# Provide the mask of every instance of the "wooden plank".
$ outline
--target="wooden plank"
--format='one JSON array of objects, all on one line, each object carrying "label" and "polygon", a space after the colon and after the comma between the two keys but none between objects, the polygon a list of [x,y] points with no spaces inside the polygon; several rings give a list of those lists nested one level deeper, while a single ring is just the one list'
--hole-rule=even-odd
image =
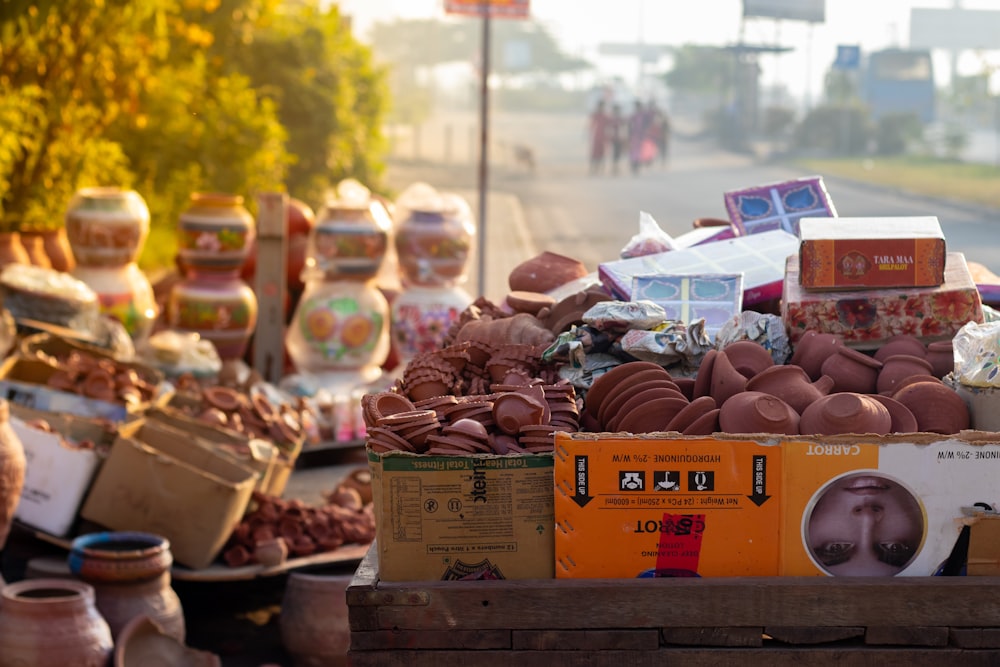
[{"label": "wooden plank", "polygon": [[970,649],[993,648],[1000,648],[1000,628],[950,628],[949,632],[949,636],[951,644],[957,647]]},{"label": "wooden plank", "polygon": [[512,632],[501,630],[480,631],[446,630],[430,631],[426,630],[416,631],[399,631],[382,630],[373,632],[351,632],[351,651],[399,650],[410,649],[428,650],[433,649],[468,650],[512,649]]},{"label": "wooden plank", "polygon": [[766,626],[763,632],[773,639],[784,643],[802,645],[827,643],[865,637],[865,628],[857,626],[812,627],[790,627]]},{"label": "wooden plank", "polygon": [[352,633],[356,631],[369,631],[378,630],[379,626],[377,607],[366,604],[370,594],[375,589],[378,578],[377,550],[374,541],[357,568],[353,577],[345,592],[348,605],[348,613],[349,623]]},{"label": "wooden plank", "polygon": [[952,649],[879,648],[873,647],[844,648],[836,647],[792,648],[752,649],[671,648],[654,651],[478,651],[474,654],[464,651],[382,651],[348,652],[351,667],[502,667],[554,667],[572,667],[578,665],[588,667],[662,667],[666,665],[683,665],[687,667],[721,667],[729,665],[735,667],[828,667],[940,667],[944,665],[961,665],[965,667],[994,667],[1000,663],[1000,650],[971,651]]},{"label": "wooden plank", "polygon": [[257,196],[258,216],[256,221],[257,251],[256,273],[253,287],[258,303],[258,315],[253,341],[253,367],[269,382],[277,384],[283,376],[284,366],[284,337],[285,333],[284,302],[286,297],[287,227],[286,209],[288,204],[288,194],[276,192],[263,192]]},{"label": "wooden plank", "polygon": [[949,628],[945,627],[913,626],[868,626],[865,636],[865,643],[871,645],[941,646],[947,646],[949,638]]},{"label": "wooden plank", "polygon": [[[571,629],[678,627],[862,627],[883,625],[888,617],[900,626],[1000,627],[1000,578],[980,577],[829,578],[825,577],[758,577],[754,578],[696,578],[624,580],[552,580],[378,583],[376,591],[402,602],[421,592],[426,598],[426,608],[416,615],[405,605],[380,606],[380,621],[383,629],[437,629],[456,626],[462,629]],[[591,601],[586,605],[578,604],[582,598]]]},{"label": "wooden plank", "polygon": [[661,635],[664,643],[693,646],[740,647],[760,647],[763,643],[763,627],[724,627],[702,628],[684,628],[672,627],[661,629]]},{"label": "wooden plank", "polygon": [[637,650],[644,651],[657,650],[659,646],[659,632],[654,629],[603,629],[601,630],[517,630],[512,633],[512,645],[515,650],[551,651],[556,650],[598,651],[613,650]]}]

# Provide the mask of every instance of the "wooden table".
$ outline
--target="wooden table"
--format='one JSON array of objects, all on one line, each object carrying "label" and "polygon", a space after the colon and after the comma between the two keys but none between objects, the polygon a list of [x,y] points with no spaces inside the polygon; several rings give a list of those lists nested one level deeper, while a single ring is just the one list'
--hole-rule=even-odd
[{"label": "wooden table", "polygon": [[383,582],[378,579],[377,552],[373,546],[362,561],[347,591],[351,631],[350,658],[354,667],[426,666],[441,667],[482,667],[515,665],[519,667],[606,666],[621,667],[751,665],[810,667],[817,665],[894,667],[972,665],[1000,665],[1000,577],[827,578],[799,577],[471,581]]}]

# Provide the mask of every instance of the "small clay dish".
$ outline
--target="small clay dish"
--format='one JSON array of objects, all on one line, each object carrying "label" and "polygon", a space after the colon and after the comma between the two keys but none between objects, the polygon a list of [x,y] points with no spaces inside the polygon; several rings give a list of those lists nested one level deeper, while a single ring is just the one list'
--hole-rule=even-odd
[{"label": "small clay dish", "polygon": [[897,391],[892,397],[910,409],[916,419],[918,431],[941,434],[954,434],[969,428],[971,417],[967,404],[955,391],[940,381],[923,381],[910,384]]},{"label": "small clay dish", "polygon": [[644,361],[635,361],[621,364],[602,374],[594,380],[585,395],[585,410],[596,417],[601,404],[620,380],[640,371],[648,369],[655,369],[666,370],[658,364]]},{"label": "small clay dish", "polygon": [[517,438],[513,436],[500,433],[502,434],[491,434],[490,441],[491,448],[496,454],[504,455],[512,453],[512,447],[517,447],[517,442]]},{"label": "small clay dish", "polygon": [[711,435],[719,431],[719,419],[720,409],[716,408],[698,417],[695,421],[682,431],[682,435],[703,436]]},{"label": "small clay dish", "polygon": [[598,419],[604,430],[609,430],[610,424],[614,417],[622,415],[621,408],[632,398],[643,391],[656,388],[665,389],[674,393],[670,394],[683,398],[682,394],[673,387],[673,383],[668,380],[649,380],[622,388],[616,395],[606,401],[601,409]]},{"label": "small clay dish", "polygon": [[437,422],[426,425],[419,425],[401,430],[397,433],[409,442],[413,447],[418,452],[426,448],[425,443],[428,436],[440,432],[441,428]]},{"label": "small clay dish", "polygon": [[493,403],[493,418],[498,427],[505,433],[511,435],[517,434],[522,426],[529,425],[538,425],[546,423],[547,405],[531,396],[515,392],[509,392],[497,398]]},{"label": "small clay dish", "polygon": [[703,415],[715,409],[717,405],[714,399],[710,396],[701,396],[692,401],[674,416],[664,429],[666,431],[671,431],[682,432]]},{"label": "small clay dish", "polygon": [[663,431],[668,423],[685,407],[689,404],[686,398],[670,396],[662,398],[653,398],[634,408],[617,421],[615,431],[635,433],[646,433]]},{"label": "small clay dish", "polygon": [[784,401],[772,395],[754,391],[744,391],[729,398],[720,406],[719,424],[723,431],[729,433],[758,433],[794,435],[799,433],[800,415]]},{"label": "small clay dish", "polygon": [[634,410],[643,408],[654,399],[668,398],[674,401],[671,405],[677,405],[675,412],[680,411],[690,403],[679,391],[665,387],[652,387],[635,394],[619,407],[607,422],[607,430],[613,432],[619,430],[619,423]]},{"label": "small clay dish", "polygon": [[416,425],[425,425],[434,423],[438,421],[437,414],[434,410],[412,410],[385,416],[377,420],[377,425],[382,426],[394,431]]},{"label": "small clay dish", "polygon": [[237,410],[241,403],[241,398],[239,393],[235,390],[231,388],[222,386],[212,386],[203,388],[202,396],[203,400],[212,406],[226,412],[232,412]]},{"label": "small clay dish", "polygon": [[506,302],[511,309],[517,312],[524,312],[536,315],[544,308],[553,306],[557,302],[554,298],[544,293],[532,292],[521,290],[516,290],[509,293],[506,298]]},{"label": "small clay dish", "polygon": [[738,340],[727,345],[722,349],[736,369],[748,379],[767,368],[775,365],[771,354],[762,345],[750,340]]},{"label": "small clay dish", "polygon": [[604,400],[597,414],[599,421],[606,423],[617,408],[640,388],[661,387],[675,389],[679,395],[680,392],[669,378],[665,372],[650,371],[641,371],[630,377],[622,379]]},{"label": "small clay dish", "polygon": [[460,419],[443,427],[442,432],[446,435],[460,434],[467,437],[479,440],[486,441],[489,434],[485,426],[479,421],[472,419]]},{"label": "small clay dish", "polygon": [[715,363],[716,356],[720,353],[714,349],[710,349],[702,359],[697,372],[692,392],[692,400],[697,397],[711,394],[711,378]]},{"label": "small clay dish", "polygon": [[[394,392],[381,392],[373,395],[369,405],[372,413],[376,418],[375,423],[379,418],[405,412],[411,412],[417,409],[413,402],[401,394]],[[262,415],[262,418],[267,418]]]}]

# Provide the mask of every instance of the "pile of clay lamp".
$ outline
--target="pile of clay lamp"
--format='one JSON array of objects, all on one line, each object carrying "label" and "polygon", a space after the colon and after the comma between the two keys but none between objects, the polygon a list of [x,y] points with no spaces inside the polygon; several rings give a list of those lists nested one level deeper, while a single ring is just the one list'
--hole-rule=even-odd
[{"label": "pile of clay lamp", "polygon": [[137,367],[105,357],[101,357],[79,351],[74,351],[62,357],[48,356],[45,361],[57,369],[46,379],[46,385],[57,390],[78,394],[97,400],[136,406],[145,404],[153,399],[158,388],[158,378],[145,374]]},{"label": "pile of clay lamp", "polygon": [[[574,386],[563,380],[557,380],[539,366],[540,349],[529,345],[509,344],[493,348],[481,343],[463,342],[420,355],[408,363],[401,382],[394,390],[364,395],[362,402],[368,447],[377,454],[397,450],[420,454],[448,455],[545,453],[553,451],[555,431],[577,432],[579,428],[579,407]],[[487,393],[463,393],[465,386],[481,387],[486,375],[491,379]]]}]

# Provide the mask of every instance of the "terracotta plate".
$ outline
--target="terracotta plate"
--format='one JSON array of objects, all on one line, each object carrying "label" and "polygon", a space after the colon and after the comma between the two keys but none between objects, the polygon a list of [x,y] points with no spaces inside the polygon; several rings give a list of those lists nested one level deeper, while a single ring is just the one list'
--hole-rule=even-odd
[{"label": "terracotta plate", "polygon": [[721,409],[717,408],[704,414],[681,432],[685,435],[702,435],[706,436],[711,435],[719,430],[718,417]]},{"label": "terracotta plate", "polygon": [[593,382],[585,397],[585,410],[596,417],[601,404],[604,399],[617,383],[621,379],[642,370],[657,369],[666,372],[664,368],[652,362],[640,361],[623,363],[599,376]]},{"label": "terracotta plate", "polygon": [[616,388],[614,393],[606,398],[599,411],[598,420],[605,429],[613,417],[619,414],[621,406],[634,396],[644,390],[656,387],[665,388],[676,391],[678,395],[683,396],[675,387],[671,381],[659,379],[640,380],[637,375],[637,382],[625,381],[620,384],[620,388]]},{"label": "terracotta plate", "polygon": [[686,407],[676,414],[672,420],[667,425],[664,430],[682,432],[691,425],[699,418],[717,407],[715,400],[710,396],[701,396],[690,402]]},{"label": "terracotta plate", "polygon": [[671,387],[662,385],[658,381],[656,386],[648,386],[648,382],[644,384],[645,389],[637,394],[634,394],[611,414],[606,422],[607,430],[616,431],[621,420],[634,409],[642,406],[644,402],[657,398],[676,398],[684,401],[682,408],[687,406],[688,400],[683,394]]},{"label": "terracotta plate", "polygon": [[686,399],[670,397],[654,399],[636,408],[619,421],[619,431],[634,433],[648,433],[662,431],[668,422],[687,404]]}]

